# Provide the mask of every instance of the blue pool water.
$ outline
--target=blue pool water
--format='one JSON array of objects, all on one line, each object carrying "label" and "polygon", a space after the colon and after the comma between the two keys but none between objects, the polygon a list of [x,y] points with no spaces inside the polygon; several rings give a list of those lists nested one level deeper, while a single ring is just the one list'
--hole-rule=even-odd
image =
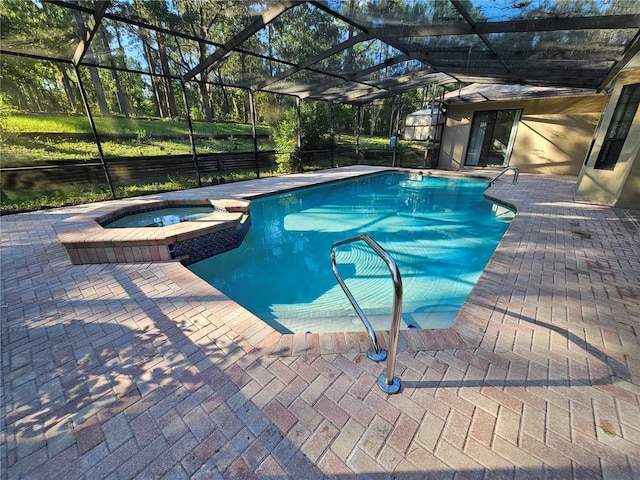
[{"label": "blue pool water", "polygon": [[[402,275],[404,290],[402,328],[448,328],[483,270],[514,215],[513,211],[482,198],[489,181],[468,178],[413,175],[400,172],[387,172],[256,199],[251,202],[251,227],[242,245],[237,249],[191,265],[190,269],[232,299],[283,333],[343,331],[358,331],[363,327],[332,273],[330,258],[331,247],[334,242],[362,233],[367,233],[395,258]],[[393,288],[388,268],[362,241],[339,248],[336,257],[342,277],[376,330],[389,330]]]},{"label": "blue pool water", "polygon": [[149,227],[159,227],[172,225],[187,221],[192,221],[212,214],[215,209],[211,206],[193,206],[189,207],[168,207],[129,214],[103,225],[106,228],[126,228]]}]

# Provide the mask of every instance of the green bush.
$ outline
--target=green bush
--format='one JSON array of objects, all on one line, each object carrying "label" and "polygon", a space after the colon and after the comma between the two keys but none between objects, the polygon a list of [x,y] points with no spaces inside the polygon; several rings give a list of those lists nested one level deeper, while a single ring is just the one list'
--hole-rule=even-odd
[{"label": "green bush", "polygon": [[[331,119],[328,104],[319,102],[303,102],[300,107],[300,147],[302,151],[326,149],[330,148],[331,136]],[[276,150],[281,153],[277,159],[280,171],[284,173],[292,172],[299,169],[299,157],[297,145],[297,115],[296,108],[292,107],[285,112],[284,118],[276,128],[274,139]]]},{"label": "green bush", "polygon": [[9,104],[5,95],[0,92],[0,146],[4,143],[7,138],[7,136],[14,132],[14,128],[10,125],[9,120],[10,115],[14,114],[17,109]]}]

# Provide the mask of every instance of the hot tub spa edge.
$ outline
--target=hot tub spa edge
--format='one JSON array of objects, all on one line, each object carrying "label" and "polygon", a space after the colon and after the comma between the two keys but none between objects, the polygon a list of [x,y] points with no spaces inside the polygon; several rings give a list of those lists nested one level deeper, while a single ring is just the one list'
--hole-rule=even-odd
[{"label": "hot tub spa edge", "polygon": [[[189,263],[189,255],[174,255],[175,246],[203,237],[211,238],[212,234],[235,228],[241,233],[249,217],[249,201],[234,199],[190,199],[188,200],[173,200],[137,201],[128,205],[110,205],[100,207],[90,213],[75,215],[54,226],[57,236],[66,249],[70,259],[74,265],[103,263],[128,263],[176,260]],[[161,227],[107,228],[102,226],[117,217],[162,208],[181,206],[188,204],[211,205],[215,210],[209,215],[199,219]],[[237,242],[243,240],[237,235],[231,235]]]}]

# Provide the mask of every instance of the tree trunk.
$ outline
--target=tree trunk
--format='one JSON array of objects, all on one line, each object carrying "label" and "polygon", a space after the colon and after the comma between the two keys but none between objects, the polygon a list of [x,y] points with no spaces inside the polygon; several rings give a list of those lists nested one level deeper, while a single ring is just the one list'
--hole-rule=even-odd
[{"label": "tree trunk", "polygon": [[171,118],[177,118],[177,110],[175,100],[175,95],[172,83],[170,78],[168,78],[170,75],[169,63],[162,35],[157,32],[157,41],[161,66],[163,76],[162,80],[164,85],[164,90],[166,101],[167,110]]},{"label": "tree trunk", "polygon": [[[118,46],[116,61],[119,67],[123,68],[127,67],[125,59],[125,55],[123,47],[119,29],[115,28],[115,36]],[[126,87],[122,89],[126,111],[127,110],[130,116],[135,116],[135,114],[131,97]],[[127,80],[127,84],[129,79],[126,72],[123,77]]]},{"label": "tree trunk", "polygon": [[42,112],[42,106],[40,100],[40,89],[35,89],[31,86],[29,86],[28,91],[29,100],[29,104],[36,107],[38,112]]},{"label": "tree trunk", "polygon": [[249,115],[251,109],[249,91],[245,90],[242,92],[243,102],[243,123],[247,124],[248,123],[250,122]]},{"label": "tree trunk", "polygon": [[392,136],[393,132],[394,117],[396,112],[396,110],[395,105],[392,109],[390,117],[389,126],[388,137]]},{"label": "tree trunk", "polygon": [[229,101],[229,97],[225,87],[221,84],[220,88],[222,92],[224,101],[224,112],[225,114],[229,114],[231,110],[230,102]]},{"label": "tree trunk", "polygon": [[276,76],[276,70],[273,63],[271,59],[275,57],[272,44],[272,39],[274,35],[273,28],[273,24],[269,23],[267,26],[268,44],[268,53],[269,61],[268,59],[269,69],[269,73],[271,77]]},{"label": "tree trunk", "polygon": [[370,136],[373,136],[375,132],[375,129],[378,117],[381,110],[381,107],[375,106],[377,105],[372,105],[371,108],[370,129]]},{"label": "tree trunk", "polygon": [[[89,68],[91,80],[94,88],[94,94],[102,116],[108,117],[111,115],[107,104],[102,82],[96,67],[87,67]],[[77,10],[71,10],[76,23],[76,28],[79,38],[84,38],[87,30],[81,12]],[[91,48],[90,48],[86,55],[91,57]],[[77,0],[74,4],[78,4]]]},{"label": "tree trunk", "polygon": [[[347,56],[345,64],[347,68],[344,70],[348,73],[352,73],[356,71],[354,51],[354,47],[352,45],[347,51]],[[354,0],[350,0],[348,5],[349,11],[349,16],[353,16],[356,10],[356,6]],[[350,39],[355,36],[355,27],[349,23],[348,30],[348,34],[347,38]]]},{"label": "tree trunk", "polygon": [[235,121],[240,118],[240,113],[238,104],[237,99],[235,95],[231,95],[231,98],[232,112],[230,112],[232,115],[232,120]]},{"label": "tree trunk", "polygon": [[[165,118],[164,117],[163,105],[161,99],[161,94],[158,83],[156,75],[151,75],[150,79],[152,87],[154,101],[156,109],[156,115],[161,118]],[[148,39],[145,34],[140,36],[142,41],[145,58],[147,62],[150,73],[155,73],[155,64],[149,43]]]},{"label": "tree trunk", "polygon": [[66,66],[58,64],[62,77],[62,81],[63,87],[71,110],[74,114],[77,110],[76,105],[76,100],[75,93],[72,86],[71,81],[68,75]]},{"label": "tree trunk", "polygon": [[[242,122],[246,124],[249,123],[249,118],[248,113],[250,109],[248,91],[241,91],[242,97],[242,104],[243,108],[242,115]],[[241,78],[246,78],[246,67],[245,56],[241,54],[240,60],[241,58]]]},{"label": "tree trunk", "polygon": [[[199,75],[199,80],[198,82],[200,90],[201,99],[201,103],[203,110],[204,117],[207,122],[213,122],[213,114],[209,94],[209,90],[206,81],[206,73],[202,71]],[[205,59],[207,55],[206,47],[204,43],[199,42],[199,62]]]},{"label": "tree trunk", "polygon": [[216,72],[220,85],[220,89],[222,93],[223,97],[223,110],[224,114],[229,114],[231,110],[230,104],[228,96],[226,89],[222,84],[222,79],[220,76],[219,72]]},{"label": "tree trunk", "polygon": [[204,73],[201,73],[198,83],[200,91],[201,101],[204,117],[206,122],[213,122],[213,114],[209,95],[209,91],[208,86],[206,82]]},{"label": "tree trunk", "polygon": [[116,87],[116,93],[120,112],[127,118],[129,118],[131,114],[125,93],[124,93],[117,70],[115,71],[116,65],[110,49],[109,43],[105,34],[99,35],[109,64],[113,68],[110,73]]},{"label": "tree trunk", "polygon": [[100,80],[98,69],[95,67],[89,67],[90,74],[91,78],[94,88],[94,92],[97,103],[98,103],[101,115],[107,117],[111,116],[107,103],[101,79]]},{"label": "tree trunk", "polygon": [[[21,110],[25,110],[27,106],[28,105],[29,105],[26,94],[23,87],[19,85],[17,85],[13,82],[11,82],[12,86],[16,93],[17,97],[18,105],[18,109]],[[4,87],[7,88],[6,84]]]}]

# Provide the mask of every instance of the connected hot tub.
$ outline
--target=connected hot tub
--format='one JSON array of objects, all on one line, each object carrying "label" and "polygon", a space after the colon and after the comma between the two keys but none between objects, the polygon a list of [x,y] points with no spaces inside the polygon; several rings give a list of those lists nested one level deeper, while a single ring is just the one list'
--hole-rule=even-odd
[{"label": "connected hot tub", "polygon": [[73,264],[149,262],[158,261],[178,260],[187,265],[236,248],[242,243],[250,224],[249,201],[236,199],[156,200],[137,199],[115,203],[100,207],[87,214],[76,215],[61,222],[54,227]]},{"label": "connected hot tub", "polygon": [[145,210],[137,213],[126,213],[101,225],[106,228],[126,228],[149,227],[164,227],[177,224],[188,221],[193,221],[207,217],[215,212],[215,207],[212,205],[205,206],[201,205],[182,205],[170,207],[162,207]]}]

